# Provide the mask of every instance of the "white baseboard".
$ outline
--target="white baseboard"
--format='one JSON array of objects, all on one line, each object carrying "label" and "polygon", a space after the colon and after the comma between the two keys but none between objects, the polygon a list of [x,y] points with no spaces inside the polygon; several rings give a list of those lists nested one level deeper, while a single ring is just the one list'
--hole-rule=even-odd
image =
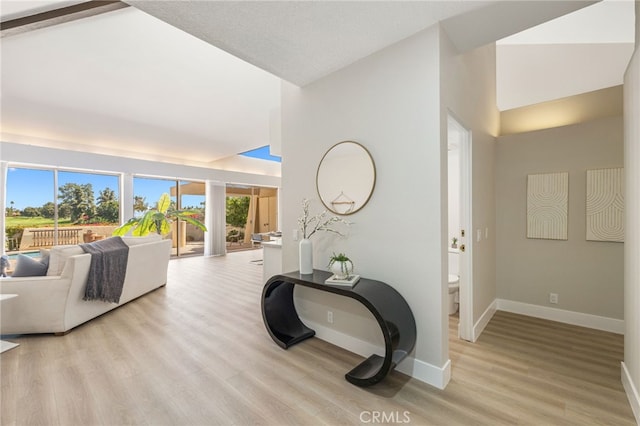
[{"label": "white baseboard", "polygon": [[632,380],[624,362],[621,362],[621,380],[634,414],[637,423],[640,425],[640,395]]},{"label": "white baseboard", "polygon": [[472,338],[472,342],[476,342],[480,335],[487,325],[497,310],[497,302],[495,299],[487,308],[476,323],[474,324],[473,329]]},{"label": "white baseboard", "polygon": [[[362,356],[367,357],[373,354],[384,356],[384,347],[379,346],[340,332],[336,330],[305,318],[303,321],[307,326],[315,331],[318,338]],[[395,368],[400,372],[440,389],[444,389],[450,380],[451,374],[451,365],[448,359],[443,367],[438,367],[412,357],[408,356]]]},{"label": "white baseboard", "polygon": [[443,367],[437,367],[433,365],[409,356],[396,367],[397,370],[414,378],[442,390],[445,389],[451,378],[451,363],[448,359]]},{"label": "white baseboard", "polygon": [[551,320],[574,325],[611,332],[619,334],[624,334],[624,320],[610,318],[577,312],[564,310],[502,299],[496,299],[497,310],[505,311],[545,319]]}]

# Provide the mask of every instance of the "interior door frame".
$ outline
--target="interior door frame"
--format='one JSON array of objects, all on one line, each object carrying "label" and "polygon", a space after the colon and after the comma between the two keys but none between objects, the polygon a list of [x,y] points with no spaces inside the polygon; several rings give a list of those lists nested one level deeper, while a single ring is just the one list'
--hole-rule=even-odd
[{"label": "interior door frame", "polygon": [[459,135],[460,157],[460,219],[461,231],[464,230],[465,235],[459,235],[460,244],[465,246],[465,251],[460,253],[459,308],[459,323],[458,334],[459,338],[471,342],[475,341],[473,321],[473,244],[472,209],[472,133],[449,111],[447,121],[448,131],[454,128]]}]

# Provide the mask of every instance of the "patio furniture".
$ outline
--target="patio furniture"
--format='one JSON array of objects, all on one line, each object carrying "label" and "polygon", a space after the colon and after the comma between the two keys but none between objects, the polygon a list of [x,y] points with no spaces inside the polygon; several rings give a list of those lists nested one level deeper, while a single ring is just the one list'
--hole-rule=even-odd
[{"label": "patio furniture", "polygon": [[236,230],[233,230],[229,232],[227,239],[230,243],[236,242],[234,243],[242,244],[243,241],[241,239],[241,234],[240,232]]},{"label": "patio furniture", "polygon": [[256,244],[260,245],[263,241],[264,239],[262,234],[256,233],[257,234],[252,234],[251,239],[252,247],[256,245]]}]

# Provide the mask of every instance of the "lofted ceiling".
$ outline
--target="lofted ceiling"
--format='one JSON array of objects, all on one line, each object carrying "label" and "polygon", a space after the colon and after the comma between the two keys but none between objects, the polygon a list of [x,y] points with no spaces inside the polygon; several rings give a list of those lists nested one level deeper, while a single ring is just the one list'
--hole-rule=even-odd
[{"label": "lofted ceiling", "polygon": [[[268,144],[272,112],[280,107],[280,79],[303,86],[440,21],[457,48],[465,51],[590,5],[592,1],[452,1],[296,2],[128,0],[132,7],[1,38],[2,140],[211,167],[216,160]],[[2,22],[82,1],[74,1],[0,1]]]},{"label": "lofted ceiling", "polygon": [[57,147],[74,148],[85,145],[91,151],[197,164],[203,164],[269,143],[269,110],[279,107],[280,79],[151,16],[131,7],[100,15],[2,38],[2,132],[38,138],[40,144],[50,140]]}]

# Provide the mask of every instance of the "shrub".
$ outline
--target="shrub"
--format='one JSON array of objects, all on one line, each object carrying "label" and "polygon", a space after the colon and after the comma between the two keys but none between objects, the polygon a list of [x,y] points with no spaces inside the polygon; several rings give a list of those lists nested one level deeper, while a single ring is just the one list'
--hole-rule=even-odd
[{"label": "shrub", "polygon": [[24,226],[8,226],[5,228],[5,232],[8,238],[21,238],[24,228]]}]

